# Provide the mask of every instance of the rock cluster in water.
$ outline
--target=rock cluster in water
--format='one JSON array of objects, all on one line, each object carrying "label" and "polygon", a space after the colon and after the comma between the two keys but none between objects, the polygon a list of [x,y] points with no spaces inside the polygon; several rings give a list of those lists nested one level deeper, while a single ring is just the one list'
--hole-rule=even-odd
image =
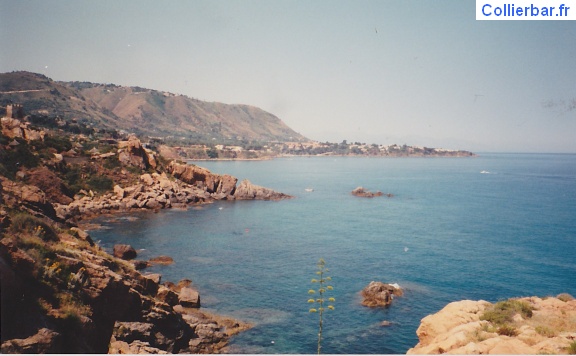
[{"label": "rock cluster in water", "polygon": [[377,197],[381,196],[392,197],[393,195],[389,193],[385,194],[380,191],[374,192],[369,191],[364,188],[360,186],[352,190],[351,194],[358,197],[363,197],[370,198]]},{"label": "rock cluster in water", "polygon": [[361,303],[363,306],[372,307],[378,307],[387,306],[391,304],[395,296],[402,296],[403,292],[401,288],[396,284],[387,284],[380,282],[373,281],[360,292],[363,298]]}]

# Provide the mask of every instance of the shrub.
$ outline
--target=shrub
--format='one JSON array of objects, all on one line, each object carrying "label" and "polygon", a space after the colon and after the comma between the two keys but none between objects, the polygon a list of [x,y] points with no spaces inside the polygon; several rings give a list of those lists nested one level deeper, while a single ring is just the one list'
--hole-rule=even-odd
[{"label": "shrub", "polygon": [[25,140],[17,139],[18,145],[14,146],[10,149],[4,149],[0,150],[0,160],[2,167],[2,171],[4,175],[10,178],[13,178],[15,174],[21,167],[32,168],[37,167],[40,161],[40,159],[33,151]]},{"label": "shrub", "polygon": [[111,157],[113,158],[106,159],[103,164],[103,166],[107,169],[113,170],[113,169],[121,167],[121,163],[120,162],[116,157]]},{"label": "shrub", "polygon": [[569,301],[574,300],[574,297],[571,295],[567,293],[562,293],[557,296],[558,299],[565,302]]},{"label": "shrub", "polygon": [[523,301],[517,300],[507,300],[496,303],[492,308],[486,310],[480,319],[482,320],[486,320],[494,324],[501,325],[508,323],[513,321],[513,316],[518,313],[524,318],[532,318],[532,309],[529,304]]},{"label": "shrub", "polygon": [[104,176],[100,176],[96,175],[98,176],[93,176],[86,182],[89,187],[93,190],[97,191],[98,192],[103,192],[111,190],[113,187],[113,180],[108,177]]},{"label": "shrub", "polygon": [[517,329],[514,327],[507,324],[504,324],[498,328],[497,332],[499,335],[510,336],[517,336],[518,334]]},{"label": "shrub", "polygon": [[550,338],[555,336],[555,332],[553,330],[546,326],[537,326],[535,329],[536,332],[541,335]]},{"label": "shrub", "polygon": [[90,307],[85,305],[74,297],[72,294],[65,292],[57,294],[57,298],[59,299],[59,308],[62,316],[63,326],[72,328],[80,326],[82,323],[82,316],[90,316],[92,313]]},{"label": "shrub", "polygon": [[568,354],[576,355],[576,341],[574,341],[568,346],[567,350]]},{"label": "shrub", "polygon": [[10,228],[11,232],[15,233],[27,233],[38,237],[46,241],[53,240],[57,240],[57,235],[53,228],[42,220],[27,213],[20,212],[11,217],[11,223]]},{"label": "shrub", "polygon": [[46,135],[44,138],[44,144],[46,147],[50,147],[56,149],[58,153],[59,152],[69,151],[72,147],[72,144],[67,136],[58,136]]}]

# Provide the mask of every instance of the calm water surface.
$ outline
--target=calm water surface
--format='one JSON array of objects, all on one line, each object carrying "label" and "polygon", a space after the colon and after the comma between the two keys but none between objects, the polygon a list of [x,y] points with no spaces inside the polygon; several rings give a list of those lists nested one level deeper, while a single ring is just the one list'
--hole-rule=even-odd
[{"label": "calm water surface", "polygon": [[[277,202],[253,201],[216,203],[185,211],[133,214],[116,219],[100,218],[106,229],[90,232],[109,251],[115,243],[128,243],[140,250],[139,258],[144,259],[159,255],[172,255],[176,264],[151,268],[150,272],[161,272],[164,280],[176,281],[189,277],[200,292],[204,308],[254,323],[254,328],[233,338],[230,350],[235,353],[316,353],[317,314],[308,314],[308,294],[318,258],[325,258],[333,280],[336,310],[325,313],[323,353],[404,353],[418,342],[415,332],[422,317],[437,311],[450,302],[465,299],[496,301],[506,298],[532,295],[547,296],[566,292],[576,295],[576,155],[485,154],[475,158],[346,158],[342,157],[286,158],[269,161],[197,162],[216,173],[226,173],[293,195],[294,199]],[[401,284],[406,294],[387,309],[370,309],[360,306],[359,292],[372,280]],[[371,199],[352,197],[349,192],[358,186],[394,194],[393,198],[380,197]],[[392,326],[380,327],[382,321],[390,321]]]}]

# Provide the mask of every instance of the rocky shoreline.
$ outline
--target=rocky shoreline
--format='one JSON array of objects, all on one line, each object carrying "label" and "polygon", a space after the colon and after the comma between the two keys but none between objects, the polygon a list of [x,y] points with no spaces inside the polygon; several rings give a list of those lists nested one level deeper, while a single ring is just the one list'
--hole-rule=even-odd
[{"label": "rocky shoreline", "polygon": [[[133,167],[150,172],[137,175],[120,173],[112,191],[96,193],[91,190],[81,190],[72,198],[64,195],[61,180],[50,170],[43,167],[30,171],[21,171],[21,176],[33,184],[27,184],[24,179],[14,180],[0,175],[0,227],[3,234],[0,243],[0,263],[2,299],[2,353],[223,353],[231,336],[251,327],[241,321],[204,312],[200,307],[200,296],[190,281],[185,280],[178,283],[162,282],[162,275],[141,273],[131,262],[108,254],[93,242],[89,234],[77,226],[97,216],[137,211],[156,211],[169,208],[183,208],[223,200],[278,200],[292,197],[253,184],[246,180],[237,185],[238,179],[229,175],[218,175],[200,167],[174,162],[157,169],[155,153],[144,148],[135,136],[118,145],[118,153],[99,155],[94,160],[118,159],[122,167]],[[60,165],[66,158],[54,153],[56,159],[45,164]],[[158,263],[166,263],[167,258],[161,258]]]}]

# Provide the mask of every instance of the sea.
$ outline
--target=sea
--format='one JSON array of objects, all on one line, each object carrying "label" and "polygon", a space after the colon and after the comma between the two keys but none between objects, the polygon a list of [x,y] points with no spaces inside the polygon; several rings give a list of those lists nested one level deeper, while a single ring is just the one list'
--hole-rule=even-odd
[{"label": "sea", "polygon": [[[109,252],[116,243],[131,244],[138,252],[140,260],[166,254],[176,261],[172,265],[150,267],[146,272],[162,274],[162,282],[189,279],[200,293],[203,309],[252,323],[254,327],[231,338],[229,352],[243,354],[313,354],[317,352],[319,313],[309,313],[309,290],[318,288],[311,280],[316,277],[318,259],[324,258],[333,289],[326,296],[335,298],[334,309],[323,313],[322,354],[402,354],[419,342],[416,332],[422,318],[438,311],[451,302],[467,299],[493,302],[514,297],[531,296],[547,297],[567,292],[576,297],[576,154],[507,154],[485,153],[467,158],[290,157],[263,161],[213,161],[191,162],[217,173],[226,173],[292,195],[293,199],[278,201],[221,201],[184,210],[164,210],[157,213],[134,213],[96,219],[103,227],[90,233]],[[372,281],[399,284],[405,293],[386,308],[361,307],[360,291]],[[393,195],[370,198],[355,197],[350,192],[358,186]]]}]

